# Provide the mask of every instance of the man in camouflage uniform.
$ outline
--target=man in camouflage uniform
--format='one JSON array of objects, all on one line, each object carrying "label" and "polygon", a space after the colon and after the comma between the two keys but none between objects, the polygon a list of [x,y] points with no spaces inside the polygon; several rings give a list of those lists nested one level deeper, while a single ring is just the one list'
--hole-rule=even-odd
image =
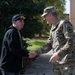
[{"label": "man in camouflage uniform", "polygon": [[63,20],[59,19],[57,15],[57,11],[54,6],[50,6],[46,8],[45,8],[43,13],[42,16],[47,23],[48,24],[50,24],[51,25],[50,36],[46,45],[45,45],[39,49],[38,49],[34,52],[32,52],[32,55],[30,52],[30,56],[31,54],[33,58],[34,57],[37,55],[48,52],[48,51],[53,50],[53,53],[49,61],[50,62],[51,62],[55,65],[54,68],[55,75],[75,75],[75,50],[74,52],[75,48],[75,44],[74,37],[73,27],[71,23],[67,20]]}]

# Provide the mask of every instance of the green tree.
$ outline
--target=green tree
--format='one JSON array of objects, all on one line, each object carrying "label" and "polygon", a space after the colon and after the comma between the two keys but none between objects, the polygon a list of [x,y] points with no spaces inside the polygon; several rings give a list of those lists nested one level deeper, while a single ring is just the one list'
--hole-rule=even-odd
[{"label": "green tree", "polygon": [[35,36],[35,34],[40,34],[44,31],[43,28],[46,30],[45,31],[48,29],[46,28],[43,27],[46,27],[45,25],[47,24],[44,24],[42,18],[40,17],[43,12],[43,9],[48,6],[51,5],[56,7],[57,9],[58,7],[58,14],[60,17],[61,18],[64,16],[62,15],[64,10],[66,9],[64,9],[65,1],[66,0],[55,0],[57,1],[53,0],[1,0],[3,1],[0,0],[0,14],[1,26],[2,24],[4,28],[6,28],[11,25],[11,20],[12,16],[18,13],[21,13],[25,15],[26,16],[25,25],[22,31],[23,36],[26,37],[30,37],[31,38]]}]

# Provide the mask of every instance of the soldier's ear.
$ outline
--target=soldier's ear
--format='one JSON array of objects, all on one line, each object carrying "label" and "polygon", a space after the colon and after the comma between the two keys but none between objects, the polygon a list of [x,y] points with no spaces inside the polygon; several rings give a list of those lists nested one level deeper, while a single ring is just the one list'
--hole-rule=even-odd
[{"label": "soldier's ear", "polygon": [[49,14],[49,15],[51,19],[53,15],[51,14]]}]

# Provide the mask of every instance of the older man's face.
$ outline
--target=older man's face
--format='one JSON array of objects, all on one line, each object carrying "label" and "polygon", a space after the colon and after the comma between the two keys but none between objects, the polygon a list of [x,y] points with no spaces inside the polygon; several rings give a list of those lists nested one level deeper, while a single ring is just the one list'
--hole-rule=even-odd
[{"label": "older man's face", "polygon": [[19,31],[22,27],[23,29],[24,24],[24,20],[19,20],[15,21],[15,23],[17,27],[17,28]]}]

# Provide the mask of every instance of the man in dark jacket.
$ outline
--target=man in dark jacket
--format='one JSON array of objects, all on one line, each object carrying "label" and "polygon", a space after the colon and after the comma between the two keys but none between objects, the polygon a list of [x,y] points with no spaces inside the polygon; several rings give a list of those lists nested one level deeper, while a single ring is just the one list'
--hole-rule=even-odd
[{"label": "man in dark jacket", "polygon": [[22,27],[23,29],[24,24],[24,20],[25,18],[22,14],[18,14],[12,17],[12,26],[10,26],[8,30],[6,32],[3,39],[1,53],[1,62],[0,60],[1,64],[0,62],[1,66],[0,64],[1,67],[2,75],[19,75],[19,73],[22,67],[22,57],[25,56],[23,57],[28,57],[29,51],[28,50],[24,50],[22,42],[22,39],[19,31],[20,31]]}]

